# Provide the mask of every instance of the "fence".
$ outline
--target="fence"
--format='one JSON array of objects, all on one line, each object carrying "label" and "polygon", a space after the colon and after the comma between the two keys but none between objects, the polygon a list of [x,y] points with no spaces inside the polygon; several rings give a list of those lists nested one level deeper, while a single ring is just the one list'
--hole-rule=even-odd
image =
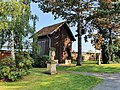
[{"label": "fence", "polygon": [[4,50],[0,50],[0,60],[7,57],[11,56],[11,52],[9,51]]}]

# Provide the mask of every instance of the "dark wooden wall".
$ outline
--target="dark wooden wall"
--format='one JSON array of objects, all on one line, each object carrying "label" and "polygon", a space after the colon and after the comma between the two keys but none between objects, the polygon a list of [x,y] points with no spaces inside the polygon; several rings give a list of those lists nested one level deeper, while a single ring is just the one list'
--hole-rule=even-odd
[{"label": "dark wooden wall", "polygon": [[[55,51],[56,53],[55,59],[59,59],[58,60],[59,63],[63,63],[66,61],[64,60],[71,59],[72,44],[72,43],[68,34],[70,32],[67,31],[68,27],[65,25],[63,25],[63,26],[59,28],[60,29],[56,31],[50,36],[51,38],[51,47],[53,47],[57,50]],[[40,55],[49,55],[49,40],[47,36],[43,36],[45,37],[38,37],[38,42],[41,47],[41,50]]]},{"label": "dark wooden wall", "polygon": [[51,37],[52,43],[52,48],[53,46],[56,50],[56,54],[55,59],[58,59],[59,63],[63,63],[66,61],[64,60],[71,59],[72,44],[72,43],[68,34],[67,30],[65,29],[67,29],[66,26],[62,26],[60,29],[53,33]]},{"label": "dark wooden wall", "polygon": [[48,55],[49,53],[49,40],[47,36],[42,37],[38,38],[38,43],[40,46],[40,56],[44,55]]}]

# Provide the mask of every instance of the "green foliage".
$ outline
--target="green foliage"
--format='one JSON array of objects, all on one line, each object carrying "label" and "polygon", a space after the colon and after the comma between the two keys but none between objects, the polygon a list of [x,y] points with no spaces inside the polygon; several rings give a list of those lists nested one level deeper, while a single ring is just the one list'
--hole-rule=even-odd
[{"label": "green foliage", "polygon": [[55,49],[56,48],[52,47],[51,46],[50,51],[55,51]]},{"label": "green foliage", "polygon": [[28,69],[32,68],[32,63],[33,65],[34,61],[30,56],[29,53],[25,52],[20,52],[20,53],[16,55],[16,64],[17,68],[23,69],[27,71]]},{"label": "green foliage", "polygon": [[120,63],[120,57],[116,55],[115,55],[113,59],[114,59],[114,62]]},{"label": "green foliage", "polygon": [[38,43],[38,39],[36,35],[34,35],[33,38],[32,49],[32,53],[31,54],[33,55],[31,55],[35,62],[36,61],[37,62],[38,55],[40,54],[40,48],[41,48],[39,44]]},{"label": "green foliage", "polygon": [[15,63],[12,59],[11,57],[7,57],[7,58],[0,60],[0,66],[4,65],[2,66],[6,65],[4,66],[10,66],[10,67],[14,65]]},{"label": "green foliage", "polygon": [[85,11],[88,12],[90,12],[92,7],[91,7],[94,3],[96,1],[92,0],[87,1],[83,0],[63,0],[65,1],[57,0],[53,1],[45,0],[40,0],[42,1],[36,0],[31,0],[35,2],[36,1],[38,1],[40,10],[41,10],[45,13],[52,12],[53,16],[54,14],[55,19],[59,18],[60,17],[65,20],[69,21],[69,24],[70,22],[73,26],[74,25],[78,23],[78,17],[79,19],[78,14],[79,12],[84,12],[84,14],[82,13],[83,14],[81,15],[85,17],[81,17],[84,19],[85,18],[87,13],[85,13]]},{"label": "green foliage", "polygon": [[33,27],[34,33],[32,37],[33,39],[32,47],[32,51],[31,55],[32,53],[32,58],[36,61],[37,61],[37,57],[40,53],[40,45],[38,43],[38,38],[36,34],[35,35],[36,25],[36,20],[38,20],[38,17],[35,15],[36,16],[32,15],[32,17],[31,17],[33,21]]},{"label": "green foliage", "polygon": [[[32,33],[33,33],[33,31],[32,27],[31,27],[29,22],[31,15],[31,13],[29,3],[31,2],[24,0],[2,0],[0,3],[0,8],[1,6],[0,13],[0,33],[1,31],[0,36],[0,46],[2,47],[6,42],[6,41],[8,42],[7,46],[9,47],[7,48],[11,48],[11,44],[12,42],[10,41],[14,41],[14,45],[16,50],[22,51],[24,47],[24,49],[25,49],[29,47],[30,47],[30,43],[26,37]],[[12,33],[10,32],[13,31],[14,36],[14,40],[11,40]]]},{"label": "green foliage", "polygon": [[[0,11],[0,18],[1,16],[0,21],[0,27],[1,25],[0,30],[4,29],[8,29],[7,30],[11,27],[12,28],[17,27],[13,25],[17,24],[18,25],[21,23],[24,25],[23,23],[25,22],[20,22],[22,19],[24,14],[24,17],[28,16],[30,14],[30,10],[29,5],[25,4],[24,1],[26,0],[20,0],[18,1],[14,0],[8,1],[10,0],[4,0],[6,1],[2,0],[0,3],[1,8]],[[6,26],[7,25],[9,26]]]},{"label": "green foliage", "polygon": [[21,54],[17,54],[16,56],[16,60],[15,61],[10,57],[3,59],[0,61],[0,67],[1,65],[0,70],[0,79],[4,79],[6,81],[15,81],[21,77],[27,74],[28,74],[29,71],[28,71],[31,67],[32,69],[33,60],[29,55],[28,53],[23,53]]},{"label": "green foliage", "polygon": [[[117,0],[99,0],[99,7],[98,9],[94,11],[93,15],[91,15],[89,19],[90,23],[89,25],[90,27],[90,31],[88,37],[91,35],[91,30],[93,34],[95,29],[97,32],[97,34],[101,34],[103,39],[101,39],[102,44],[101,42],[100,45],[97,44],[99,43],[94,42],[96,43],[93,45],[99,46],[100,46],[99,50],[100,49],[102,49],[102,59],[104,64],[106,64],[110,62],[108,61],[113,61],[113,55],[114,53],[113,50],[114,52],[113,47],[113,38],[116,37],[117,33],[119,33],[120,22],[120,18],[119,9],[120,8],[119,1]],[[101,45],[104,46],[103,48],[102,46],[101,48]],[[97,39],[99,40],[99,36]],[[92,40],[92,42],[94,41],[96,40]],[[104,47],[105,47],[107,47],[105,49]]]},{"label": "green foliage", "polygon": [[15,61],[10,57],[3,59],[0,61],[1,68],[0,66],[0,79],[4,79],[6,81],[14,81],[18,79],[19,77],[18,78],[19,73],[17,72],[19,72],[15,65]]},{"label": "green foliage", "polygon": [[120,39],[119,38],[115,38],[114,42],[113,43],[113,48],[112,46],[113,50],[114,60],[115,61],[119,63],[120,63]]},{"label": "green foliage", "polygon": [[49,56],[45,55],[43,56],[38,56],[36,60],[35,61],[34,66],[37,67],[43,67],[41,68],[46,67],[47,67],[47,61],[51,60],[50,59]]}]

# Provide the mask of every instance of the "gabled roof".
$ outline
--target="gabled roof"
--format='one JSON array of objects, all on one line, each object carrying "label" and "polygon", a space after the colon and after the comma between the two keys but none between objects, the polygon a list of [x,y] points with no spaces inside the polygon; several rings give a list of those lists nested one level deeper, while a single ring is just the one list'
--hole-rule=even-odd
[{"label": "gabled roof", "polygon": [[68,22],[63,22],[49,26],[43,28],[36,33],[38,37],[45,36],[46,35],[50,35],[54,33],[56,31],[61,27],[64,25],[65,25],[69,28],[66,30],[68,30],[70,38],[72,41],[75,41],[75,39],[67,23]]}]

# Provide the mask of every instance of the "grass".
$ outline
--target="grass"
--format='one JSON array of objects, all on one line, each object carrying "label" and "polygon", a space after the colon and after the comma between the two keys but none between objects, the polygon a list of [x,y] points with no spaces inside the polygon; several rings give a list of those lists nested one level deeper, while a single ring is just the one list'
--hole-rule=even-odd
[{"label": "grass", "polygon": [[64,72],[59,73],[55,75],[49,75],[42,73],[47,70],[46,69],[36,68],[35,68],[30,71],[31,73],[27,76],[26,76],[22,79],[15,82],[0,82],[0,90],[89,90],[97,84],[102,81],[101,79],[89,76],[83,75],[72,74]]},{"label": "grass", "polygon": [[103,64],[99,65],[95,64],[98,62],[94,61],[86,61],[88,62],[83,62],[83,65],[81,66],[58,66],[57,69],[60,70],[74,71],[85,72],[93,72],[106,73],[116,73],[120,72],[120,64]]}]

